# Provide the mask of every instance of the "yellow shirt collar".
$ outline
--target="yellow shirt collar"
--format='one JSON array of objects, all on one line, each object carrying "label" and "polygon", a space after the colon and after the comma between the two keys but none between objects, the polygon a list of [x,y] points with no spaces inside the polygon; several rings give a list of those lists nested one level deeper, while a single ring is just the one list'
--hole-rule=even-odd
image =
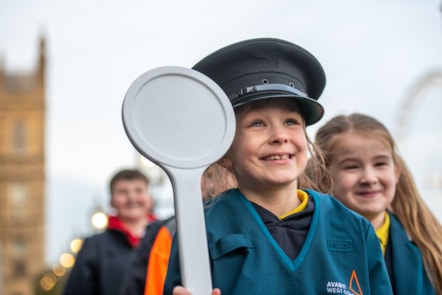
[{"label": "yellow shirt collar", "polygon": [[298,198],[301,202],[302,203],[289,212],[279,217],[280,220],[284,219],[286,217],[302,211],[307,207],[308,201],[308,194],[305,192],[301,190],[297,190],[297,196]]},{"label": "yellow shirt collar", "polygon": [[384,222],[380,228],[376,230],[376,234],[380,242],[380,243],[383,253],[385,253],[385,251],[389,235],[390,219],[388,212],[386,212]]}]

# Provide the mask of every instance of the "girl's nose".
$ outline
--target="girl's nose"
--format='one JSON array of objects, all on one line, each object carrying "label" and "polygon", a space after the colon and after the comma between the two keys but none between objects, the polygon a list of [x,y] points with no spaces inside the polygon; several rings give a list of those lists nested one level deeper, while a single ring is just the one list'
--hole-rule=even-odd
[{"label": "girl's nose", "polygon": [[360,180],[361,183],[370,184],[375,184],[378,180],[378,179],[374,170],[370,168],[365,168],[361,177]]},{"label": "girl's nose", "polygon": [[275,126],[270,129],[271,134],[270,137],[270,142],[274,144],[277,144],[284,143],[288,142],[288,134],[286,130],[281,126]]}]

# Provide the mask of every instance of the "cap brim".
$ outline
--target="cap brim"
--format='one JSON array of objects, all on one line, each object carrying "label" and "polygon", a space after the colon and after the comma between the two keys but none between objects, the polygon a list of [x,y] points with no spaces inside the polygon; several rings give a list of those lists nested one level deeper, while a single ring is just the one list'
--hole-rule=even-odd
[{"label": "cap brim", "polygon": [[324,107],[315,100],[310,98],[298,96],[290,94],[284,94],[280,93],[276,94],[274,93],[258,92],[253,95],[243,96],[235,101],[231,101],[234,108],[238,107],[245,104],[256,101],[265,99],[286,98],[293,99],[296,104],[300,107],[304,119],[307,126],[312,125],[317,122],[323,117],[324,113]]}]

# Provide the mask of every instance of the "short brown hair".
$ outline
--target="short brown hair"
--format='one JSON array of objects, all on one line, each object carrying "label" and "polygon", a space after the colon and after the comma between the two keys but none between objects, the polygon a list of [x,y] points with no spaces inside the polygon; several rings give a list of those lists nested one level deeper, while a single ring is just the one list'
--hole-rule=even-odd
[{"label": "short brown hair", "polygon": [[145,182],[148,187],[149,183],[149,180],[145,174],[144,174],[140,171],[136,169],[125,169],[118,171],[111,179],[109,185],[110,193],[112,194],[115,183],[120,180],[141,180]]}]

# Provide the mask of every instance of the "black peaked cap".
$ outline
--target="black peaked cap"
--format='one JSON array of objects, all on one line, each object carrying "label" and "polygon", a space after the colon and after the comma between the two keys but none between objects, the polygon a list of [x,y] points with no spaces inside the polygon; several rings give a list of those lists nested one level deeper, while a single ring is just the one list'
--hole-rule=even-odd
[{"label": "black peaked cap", "polygon": [[299,46],[283,40],[272,38],[258,38],[235,43],[220,49],[207,56],[195,65],[193,69],[206,75],[218,84],[224,90],[234,108],[252,101],[273,98],[292,98],[301,108],[307,125],[313,124],[320,120],[324,113],[324,109],[317,101],[325,86],[326,79],[324,71],[320,63],[311,53]]}]

